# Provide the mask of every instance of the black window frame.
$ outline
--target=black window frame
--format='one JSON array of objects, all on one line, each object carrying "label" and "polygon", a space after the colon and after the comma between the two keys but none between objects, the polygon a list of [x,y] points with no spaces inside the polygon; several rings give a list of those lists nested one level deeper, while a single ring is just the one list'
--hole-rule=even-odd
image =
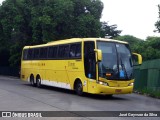
[{"label": "black window frame", "polygon": [[[52,59],[54,60],[54,59],[57,59],[57,56],[58,56],[58,48],[60,47],[56,45],[56,46],[48,46],[48,53],[47,53],[48,56],[47,56],[48,60],[52,60]],[[53,50],[52,51],[49,50],[52,48]],[[56,49],[54,50],[54,49]],[[51,53],[50,53],[51,52]]]}]

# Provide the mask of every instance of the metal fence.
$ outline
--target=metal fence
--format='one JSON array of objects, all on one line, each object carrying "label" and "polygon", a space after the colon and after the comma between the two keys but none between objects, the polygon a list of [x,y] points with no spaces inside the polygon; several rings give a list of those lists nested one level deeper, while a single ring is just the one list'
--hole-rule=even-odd
[{"label": "metal fence", "polygon": [[19,68],[13,67],[0,67],[0,75],[12,76],[19,77]]},{"label": "metal fence", "polygon": [[139,66],[135,66],[134,68],[135,80],[135,84],[134,89],[141,89],[145,88],[155,90],[160,90],[160,59],[156,59],[156,60],[147,61],[143,62],[143,64]]}]

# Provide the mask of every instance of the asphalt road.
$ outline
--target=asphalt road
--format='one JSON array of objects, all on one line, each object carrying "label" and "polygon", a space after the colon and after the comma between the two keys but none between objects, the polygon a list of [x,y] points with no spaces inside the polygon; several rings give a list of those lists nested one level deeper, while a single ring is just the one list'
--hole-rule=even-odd
[{"label": "asphalt road", "polygon": [[[83,96],[78,96],[72,91],[51,87],[47,87],[45,86],[41,88],[32,87],[29,83],[19,80],[21,79],[10,77],[0,76],[0,111],[73,111],[71,114],[74,114],[74,111],[155,111],[160,111],[160,99],[153,98],[136,94],[119,95],[115,95],[111,98],[104,96],[92,95],[86,94]],[[140,119],[144,120],[149,119],[149,120],[156,119],[158,120],[160,118],[149,118],[151,117],[143,118],[145,117],[139,118],[131,118],[125,117],[115,118],[111,117],[106,119],[113,119],[115,120],[119,119],[123,120],[124,119],[136,119],[134,120]],[[89,117],[76,117],[76,119],[85,120],[96,119],[105,119],[107,118],[103,118],[95,117],[97,118]],[[66,117],[64,118],[51,118],[54,119],[75,119],[74,117]],[[48,119],[52,119],[50,118],[45,118]]]}]

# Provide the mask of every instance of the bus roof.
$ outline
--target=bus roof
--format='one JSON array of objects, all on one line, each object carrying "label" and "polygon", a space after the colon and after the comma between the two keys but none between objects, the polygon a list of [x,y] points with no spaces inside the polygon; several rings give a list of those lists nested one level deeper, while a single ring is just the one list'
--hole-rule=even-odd
[{"label": "bus roof", "polygon": [[72,39],[68,39],[53,41],[49,42],[45,44],[30,46],[25,46],[24,49],[31,48],[41,47],[46,46],[55,45],[64,44],[77,42],[88,41],[96,41],[94,40],[102,41],[115,42],[124,44],[128,44],[128,43],[123,41],[111,39],[101,38],[70,38]]}]

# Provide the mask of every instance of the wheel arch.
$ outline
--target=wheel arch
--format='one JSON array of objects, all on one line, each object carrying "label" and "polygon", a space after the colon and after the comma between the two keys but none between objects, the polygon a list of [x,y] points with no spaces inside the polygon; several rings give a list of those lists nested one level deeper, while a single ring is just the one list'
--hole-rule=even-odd
[{"label": "wheel arch", "polygon": [[80,78],[76,78],[73,85],[73,90],[75,90],[76,84],[79,80],[83,85],[81,78],[80,80]]},{"label": "wheel arch", "polygon": [[41,79],[41,78],[40,74],[37,74],[36,77],[36,81],[38,77],[39,78]]}]

